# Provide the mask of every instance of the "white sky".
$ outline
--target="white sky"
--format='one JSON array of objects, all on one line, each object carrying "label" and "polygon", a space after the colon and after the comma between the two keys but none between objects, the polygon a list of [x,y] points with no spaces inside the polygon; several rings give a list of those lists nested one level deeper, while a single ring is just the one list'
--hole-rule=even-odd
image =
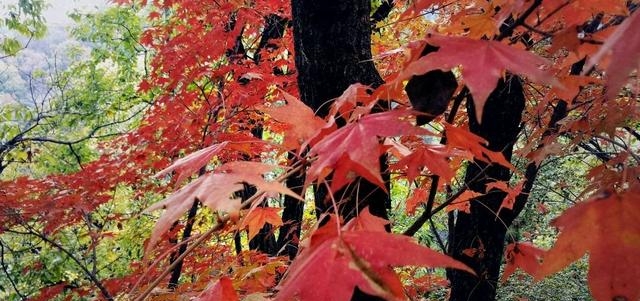
[{"label": "white sky", "polygon": [[[81,11],[90,11],[105,7],[110,4],[108,0],[44,0],[49,5],[44,14],[47,22],[46,23],[50,25],[67,25],[71,23],[71,21],[66,15],[75,8],[79,9]],[[0,0],[0,9],[9,4],[14,4],[18,2],[18,0]]]},{"label": "white sky", "polygon": [[108,4],[108,0],[47,0],[50,6],[45,12],[44,15],[48,24],[61,24],[66,25],[71,23],[71,21],[66,15],[67,13],[72,11],[73,9],[77,9],[81,11],[91,11],[106,7]]}]

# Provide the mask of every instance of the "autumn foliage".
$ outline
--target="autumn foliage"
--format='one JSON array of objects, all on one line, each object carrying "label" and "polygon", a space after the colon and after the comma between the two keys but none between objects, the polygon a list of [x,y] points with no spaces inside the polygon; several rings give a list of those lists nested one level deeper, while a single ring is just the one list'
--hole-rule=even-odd
[{"label": "autumn foliage", "polygon": [[[474,270],[442,253],[421,245],[409,236],[388,231],[391,222],[375,216],[363,207],[355,219],[345,220],[336,209],[303,220],[298,254],[292,261],[285,257],[279,242],[275,254],[262,254],[258,248],[236,252],[239,244],[281,234],[278,230],[291,224],[282,219],[284,195],[304,203],[320,187],[329,192],[328,201],[335,205],[343,202],[342,190],[366,180],[390,194],[383,173],[392,171],[392,181],[411,183],[410,192],[399,209],[413,215],[424,210],[432,188],[441,196],[429,210],[467,215],[469,203],[486,193],[505,192],[499,211],[507,211],[531,193],[523,166],[507,161],[501,152],[487,149],[486,140],[469,131],[469,119],[482,120],[488,99],[500,80],[516,74],[523,79],[526,101],[521,128],[527,134],[515,142],[514,158],[536,167],[555,157],[590,151],[608,153],[596,158],[584,178],[589,183],[573,205],[554,221],[559,237],[552,248],[544,251],[527,241],[513,242],[505,248],[504,278],[519,269],[539,280],[588,255],[588,286],[596,300],[638,300],[640,296],[640,188],[637,73],[640,67],[640,20],[637,1],[609,0],[472,0],[450,1],[429,0],[395,1],[389,15],[373,29],[372,56],[385,83],[374,87],[355,83],[334,99],[327,99],[328,116],[320,118],[299,97],[292,28],[285,24],[279,37],[264,34],[272,17],[285,23],[292,18],[289,0],[229,1],[118,1],[114,3],[146,9],[148,26],[139,42],[153,50],[149,76],[140,83],[138,93],[153,95],[153,104],[134,131],[99,144],[101,156],[76,173],[51,175],[43,179],[21,178],[0,183],[0,231],[38,224],[43,237],[83,222],[85,214],[113,201],[116,189],[127,186],[134,191],[129,201],[136,204],[153,194],[156,201],[139,214],[158,217],[149,237],[145,237],[145,252],[126,277],[89,280],[85,285],[100,298],[171,300],[180,294],[204,300],[238,300],[254,298],[281,300],[349,300],[355,290],[389,300],[417,299],[434,286],[447,285],[436,272],[428,283],[417,281],[417,275],[398,277],[398,266],[458,269],[475,275]],[[407,79],[434,70],[453,71],[459,84],[454,97],[470,92],[476,113],[470,116],[451,110],[421,128],[414,123],[419,112],[413,111],[404,89]],[[475,161],[506,167],[518,180],[492,182],[482,194],[466,189],[462,173]],[[165,290],[169,275],[181,260],[181,282],[172,290]],[[195,217],[194,235],[182,239],[190,220],[185,217],[193,207],[200,208]],[[554,125],[550,122],[557,106],[566,106],[566,113]],[[303,175],[302,187],[287,187],[287,180]],[[421,56],[425,43],[437,47],[437,51]],[[381,168],[380,157],[388,154],[388,171]],[[58,292],[42,290],[41,301]],[[581,73],[571,69],[584,58]],[[101,232],[95,238],[98,242],[112,234]]]}]

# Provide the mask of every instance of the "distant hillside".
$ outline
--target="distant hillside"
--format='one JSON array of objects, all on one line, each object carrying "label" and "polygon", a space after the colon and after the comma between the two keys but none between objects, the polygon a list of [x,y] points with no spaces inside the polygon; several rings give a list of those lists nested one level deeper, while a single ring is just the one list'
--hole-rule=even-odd
[{"label": "distant hillside", "polygon": [[70,37],[65,27],[61,25],[51,25],[48,29],[46,37],[40,40],[34,40],[30,41],[27,48],[22,50],[15,56],[0,59],[0,104],[16,101],[25,104],[32,104],[34,100],[40,100],[46,92],[46,79],[50,78],[50,75],[66,70],[71,62],[67,55],[69,49],[78,49],[82,52],[88,53],[89,47],[86,43],[82,43],[71,38]]}]

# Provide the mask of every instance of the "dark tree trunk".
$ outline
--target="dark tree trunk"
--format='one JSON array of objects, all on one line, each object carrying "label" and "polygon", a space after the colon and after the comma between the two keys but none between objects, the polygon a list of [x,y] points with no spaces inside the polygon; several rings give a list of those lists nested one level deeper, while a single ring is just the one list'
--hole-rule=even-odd
[{"label": "dark tree trunk", "polygon": [[[173,263],[177,257],[183,254],[186,250],[188,245],[184,242],[191,237],[196,215],[198,211],[199,201],[195,200],[187,215],[187,221],[185,227],[183,231],[182,238],[183,243],[179,247],[178,251],[171,254],[170,262]],[[183,263],[181,260],[172,271],[168,286],[169,289],[174,289],[177,287],[181,274]]]},{"label": "dark tree trunk", "polygon": [[[350,0],[310,1],[294,0],[292,3],[295,56],[300,94],[302,101],[316,111],[317,115],[325,117],[333,100],[344,92],[351,84],[360,83],[376,87],[384,83],[371,60],[371,41],[370,0]],[[344,195],[346,200],[339,209],[342,216],[348,219],[356,215],[356,209],[368,206],[373,214],[385,217],[389,198],[383,190],[361,179],[357,196],[353,191],[336,193],[338,197]],[[316,188],[316,208],[323,213],[330,208],[326,190],[322,185]],[[381,162],[383,166],[387,162]]]},{"label": "dark tree trunk", "polygon": [[[284,209],[282,214],[283,224],[280,228],[277,244],[279,250],[289,257],[290,259],[294,259],[298,251],[298,245],[301,232],[300,223],[302,219],[304,207],[304,203],[299,200],[285,194],[284,203]],[[298,176],[288,178],[286,182],[287,186],[299,195],[303,195],[304,175],[300,175]],[[293,156],[290,156],[290,160],[293,160]]]},{"label": "dark tree trunk", "polygon": [[[287,19],[274,14],[271,14],[264,17],[265,23],[261,38],[254,56],[254,60],[256,64],[261,63],[261,55],[264,51],[275,50],[278,46],[269,42],[272,40],[282,38],[286,27],[288,23]],[[278,251],[278,248],[272,226],[266,223],[256,236],[249,241],[249,250],[257,250],[275,257]],[[248,199],[254,195],[257,191],[255,187],[249,185],[245,185],[243,191],[240,192],[240,196],[243,201]],[[250,125],[253,136],[261,139],[263,134],[263,128],[259,126]],[[237,253],[241,252],[242,247],[239,241],[239,236],[234,237]],[[259,206],[267,207],[266,201]],[[276,75],[281,70],[274,70]],[[246,52],[241,55],[246,56]],[[245,158],[247,161],[251,158]]]},{"label": "dark tree trunk", "polygon": [[[436,117],[444,113],[449,105],[451,99],[458,86],[457,81],[452,71],[433,70],[424,74],[414,76],[410,79],[405,87],[405,90],[414,110],[424,113],[426,114],[415,117],[418,125],[423,125],[431,121]],[[424,56],[430,53],[438,50],[438,48],[431,45],[427,44],[420,55]]]},{"label": "dark tree trunk", "polygon": [[[370,36],[372,27],[370,18],[371,8],[370,0],[328,0],[324,1],[292,0],[292,19],[294,36],[295,58],[301,100],[323,117],[327,115],[332,101],[343,93],[351,84],[360,83],[377,87],[383,82],[372,61]],[[369,206],[370,211],[375,215],[386,218],[390,198],[382,189],[360,178],[360,184],[357,190],[336,192],[336,199],[341,199],[340,214],[347,220],[357,215],[357,210]],[[331,207],[326,197],[328,193],[322,184],[315,189],[316,208],[320,211],[328,211]],[[363,294],[356,290],[353,300],[377,300],[377,298]],[[381,158],[381,170],[386,170],[386,158]],[[388,175],[383,175],[383,179],[388,180]]]},{"label": "dark tree trunk", "polygon": [[[278,250],[275,236],[273,232],[273,227],[269,224],[265,224],[261,230],[249,241],[249,250],[256,250],[270,255],[271,256],[275,256]],[[258,191],[254,186],[245,184],[243,189],[240,193],[240,197],[242,201],[245,201],[252,197]],[[262,127],[256,127],[251,130],[253,136],[262,139],[263,131]],[[264,207],[269,207],[266,200],[259,206]],[[249,160],[251,158],[245,158],[245,160]]]},{"label": "dark tree trunk", "polygon": [[[477,277],[458,270],[449,270],[448,275],[452,288],[450,300],[495,300],[496,290],[502,258],[506,232],[516,215],[513,211],[506,209],[501,210],[498,216],[498,211],[506,194],[501,191],[493,190],[471,202],[471,214],[458,213],[449,237],[449,251],[451,256],[463,262],[476,271]],[[466,101],[471,131],[487,140],[489,149],[502,152],[507,160],[511,159],[514,143],[520,130],[521,116],[525,103],[522,85],[517,77],[511,75],[505,82],[501,80],[484,107],[482,123],[478,123],[475,117],[475,109],[472,100]],[[470,189],[483,194],[487,184],[494,181],[508,181],[511,176],[509,169],[503,166],[475,161],[468,166],[465,181]],[[474,249],[474,256],[468,256],[462,252],[467,249]]]},{"label": "dark tree trunk", "polygon": [[292,8],[296,66],[298,71],[298,82],[301,99],[316,111],[319,116],[323,117],[327,115],[332,99],[342,94],[347,87],[354,83],[360,83],[376,86],[384,83],[371,60],[371,24],[369,17],[371,7],[369,0],[344,0],[312,1],[292,0]]}]

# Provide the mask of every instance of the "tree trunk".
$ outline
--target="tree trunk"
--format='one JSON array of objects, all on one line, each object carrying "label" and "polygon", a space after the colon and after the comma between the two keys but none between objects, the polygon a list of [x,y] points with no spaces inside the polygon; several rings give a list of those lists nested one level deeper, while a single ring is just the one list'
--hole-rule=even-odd
[{"label": "tree trunk", "polygon": [[371,60],[371,23],[369,17],[371,6],[368,0],[341,0],[314,1],[292,0],[292,10],[295,54],[295,61],[298,74],[298,84],[302,101],[315,110],[319,116],[324,117],[328,114],[330,104],[332,100],[342,94],[348,86],[358,82],[367,85],[377,86],[384,83]]},{"label": "tree trunk", "polygon": [[[506,232],[516,215],[510,210],[504,209],[497,213],[506,194],[498,190],[493,190],[471,201],[471,214],[459,212],[456,217],[455,224],[449,235],[449,252],[452,257],[463,262],[476,271],[476,276],[457,270],[449,270],[448,275],[452,288],[450,300],[495,300]],[[475,117],[475,108],[471,100],[466,101],[471,131],[487,140],[489,149],[502,152],[509,162],[511,158],[514,143],[520,130],[521,116],[525,103],[522,85],[517,77],[511,76],[505,81],[500,81],[496,89],[489,97],[484,108],[482,123],[478,123]],[[468,188],[476,192],[484,193],[487,184],[494,181],[508,181],[511,176],[509,169],[500,165],[474,161],[468,166],[465,178]],[[468,249],[474,252],[463,252]]]},{"label": "tree trunk", "polygon": [[[370,0],[348,0],[312,1],[292,0],[295,58],[301,100],[315,111],[318,116],[325,117],[328,113],[332,101],[343,93],[351,84],[360,83],[376,87],[383,83],[372,61],[371,42]],[[347,200],[338,210],[346,220],[356,215],[356,209],[368,206],[373,214],[385,217],[389,198],[383,190],[362,179],[358,192],[335,193],[337,196],[346,195]],[[316,207],[321,212],[325,212],[331,207],[327,201],[327,191],[322,185],[316,188]],[[381,165],[387,164],[383,157]],[[385,165],[380,170],[386,170]]]},{"label": "tree trunk", "polygon": [[[325,117],[328,113],[332,101],[343,93],[351,84],[360,83],[374,87],[380,86],[383,82],[372,61],[371,48],[371,23],[370,19],[371,7],[370,0],[330,0],[322,1],[292,0],[292,17],[294,37],[295,61],[298,74],[298,83],[301,100],[315,111],[318,116]],[[387,207],[390,203],[388,195],[381,188],[361,178],[357,189],[335,193],[337,198],[343,196],[339,211],[342,217],[347,220],[355,216],[358,210],[368,206],[372,214],[385,218],[387,217]],[[323,184],[316,187],[315,199],[316,209],[320,212],[333,211],[327,197],[327,191]],[[353,300],[378,300],[378,298],[363,294],[356,289]],[[381,158],[381,170],[386,170],[386,158]],[[388,174],[382,177],[388,182]]]},{"label": "tree trunk", "polygon": [[[304,208],[304,203],[297,199],[287,195],[284,196],[284,209],[282,215],[283,224],[280,228],[277,242],[278,250],[284,252],[290,259],[294,259],[298,251],[298,245],[301,232],[300,224],[302,220]],[[304,175],[287,178],[286,185],[296,193],[303,196]],[[291,155],[289,159],[293,160],[295,156]]]}]

